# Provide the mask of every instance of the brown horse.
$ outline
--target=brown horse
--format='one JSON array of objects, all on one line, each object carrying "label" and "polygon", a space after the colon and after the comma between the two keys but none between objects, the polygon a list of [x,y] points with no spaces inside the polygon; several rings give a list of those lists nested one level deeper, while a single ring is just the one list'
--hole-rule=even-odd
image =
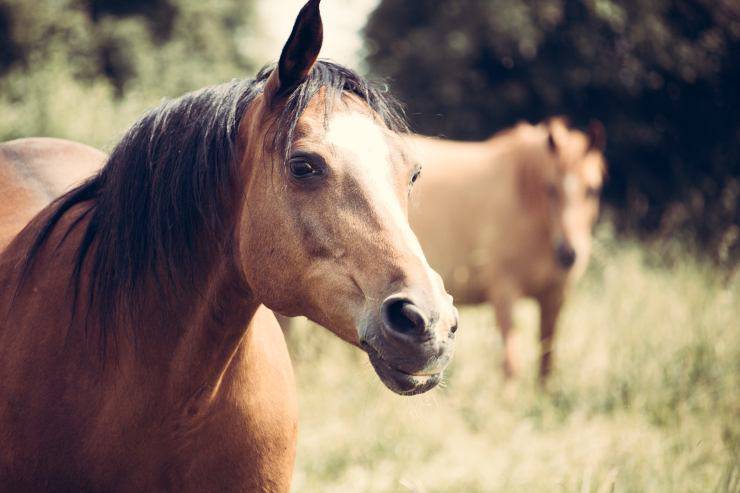
[{"label": "brown horse", "polygon": [[434,387],[451,357],[457,315],[438,275],[430,269],[405,217],[416,166],[403,151],[403,122],[388,96],[350,70],[317,58],[323,34],[317,0],[310,0],[301,11],[276,68],[263,70],[254,81],[237,81],[205,89],[162,104],[137,121],[112,152],[100,174],[47,207],[0,254],[0,485],[9,490],[232,491],[287,491],[295,455],[296,409],[292,371],[283,336],[268,307],[288,315],[305,315],[365,350],[380,379],[395,392],[412,395]]},{"label": "brown horse", "polygon": [[48,138],[29,138],[10,141],[0,144],[0,195],[3,199],[0,203],[0,250],[40,211],[56,198],[96,173],[107,157],[104,153],[85,145],[65,140]]},{"label": "brown horse", "polygon": [[598,214],[600,190],[606,165],[602,153],[604,134],[600,124],[593,124],[588,135],[568,128],[563,119],[553,119],[540,125],[521,124],[482,142],[462,143],[422,137],[411,137],[412,144],[425,166],[424,175],[418,186],[419,205],[411,210],[411,223],[433,267],[441,273],[448,288],[458,302],[477,303],[488,301],[493,305],[505,345],[504,369],[507,376],[513,375],[518,367],[515,334],[512,329],[512,305],[519,297],[534,297],[540,305],[541,354],[539,372],[543,382],[550,372],[556,322],[568,285],[580,276],[587,264],[591,247],[591,231]]}]

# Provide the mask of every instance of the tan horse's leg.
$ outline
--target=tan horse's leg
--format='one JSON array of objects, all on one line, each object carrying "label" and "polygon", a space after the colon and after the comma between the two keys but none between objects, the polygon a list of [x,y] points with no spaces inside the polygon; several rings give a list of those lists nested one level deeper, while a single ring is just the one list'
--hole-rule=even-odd
[{"label": "tan horse's leg", "polygon": [[561,287],[556,287],[545,292],[537,297],[540,307],[540,339],[541,347],[539,371],[539,379],[541,384],[545,384],[552,370],[552,364],[557,320],[563,303],[563,291]]},{"label": "tan horse's leg", "polygon": [[512,309],[514,299],[510,296],[494,296],[492,302],[496,315],[497,326],[501,333],[503,342],[504,350],[503,370],[506,378],[509,379],[516,376],[520,368],[518,350],[518,334],[516,334],[513,326]]}]

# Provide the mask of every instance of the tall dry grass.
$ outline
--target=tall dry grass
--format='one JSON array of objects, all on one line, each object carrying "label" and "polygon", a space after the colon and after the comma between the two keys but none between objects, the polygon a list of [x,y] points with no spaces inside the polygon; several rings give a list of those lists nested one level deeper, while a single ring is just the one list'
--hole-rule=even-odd
[{"label": "tall dry grass", "polygon": [[547,492],[740,491],[740,281],[687,255],[668,258],[641,245],[614,241],[604,229],[587,276],[575,288],[562,316],[557,342],[557,369],[548,392],[539,391],[534,383],[536,351],[536,307],[530,302],[517,306],[516,319],[523,334],[526,367],[530,369],[516,385],[505,385],[499,372],[501,347],[491,311],[486,306],[463,307],[456,355],[442,388],[414,398],[397,397],[381,385],[360,350],[347,346],[321,328],[305,323],[298,325],[289,338],[299,386],[301,425],[294,491],[350,492]]}]

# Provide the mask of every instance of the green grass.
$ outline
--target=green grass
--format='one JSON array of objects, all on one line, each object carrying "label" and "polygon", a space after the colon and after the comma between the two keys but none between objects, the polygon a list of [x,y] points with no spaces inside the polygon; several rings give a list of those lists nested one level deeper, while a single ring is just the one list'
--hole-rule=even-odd
[{"label": "green grass", "polygon": [[396,396],[381,385],[362,352],[343,343],[323,329],[308,323],[298,325],[289,338],[299,389],[301,424],[293,491],[350,492],[547,492],[740,491],[740,281],[687,255],[668,261],[643,247],[601,239],[586,277],[576,286],[562,316],[557,342],[556,371],[548,392],[540,391],[534,383],[536,349],[536,305],[526,301],[517,306],[516,319],[523,336],[523,353],[526,372],[517,384],[505,385],[500,374],[501,346],[490,309],[485,306],[462,308],[456,355],[442,387],[412,399]]}]

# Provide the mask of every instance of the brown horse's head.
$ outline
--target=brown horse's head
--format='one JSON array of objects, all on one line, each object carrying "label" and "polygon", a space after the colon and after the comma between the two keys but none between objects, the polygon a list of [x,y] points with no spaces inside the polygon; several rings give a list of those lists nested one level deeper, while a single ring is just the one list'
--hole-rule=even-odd
[{"label": "brown horse's head", "polygon": [[582,271],[590,254],[592,229],[598,215],[600,193],[605,171],[605,162],[603,152],[605,140],[603,126],[597,122],[590,124],[587,134],[580,131],[568,128],[566,121],[561,118],[553,118],[546,123],[547,135],[546,151],[549,165],[542,168],[545,175],[546,199],[552,252],[557,265],[565,271]]},{"label": "brown horse's head", "polygon": [[302,9],[277,66],[265,77],[263,93],[254,100],[240,128],[239,142],[244,142],[241,161],[245,174],[245,196],[238,241],[244,275],[255,296],[269,308],[289,316],[304,315],[365,350],[382,381],[398,394],[414,394],[434,387],[451,357],[458,316],[440,278],[429,266],[406,217],[410,192],[420,169],[404,152],[399,134],[405,129],[388,96],[351,71],[317,58],[322,41],[322,28],[317,1],[312,0]]}]

